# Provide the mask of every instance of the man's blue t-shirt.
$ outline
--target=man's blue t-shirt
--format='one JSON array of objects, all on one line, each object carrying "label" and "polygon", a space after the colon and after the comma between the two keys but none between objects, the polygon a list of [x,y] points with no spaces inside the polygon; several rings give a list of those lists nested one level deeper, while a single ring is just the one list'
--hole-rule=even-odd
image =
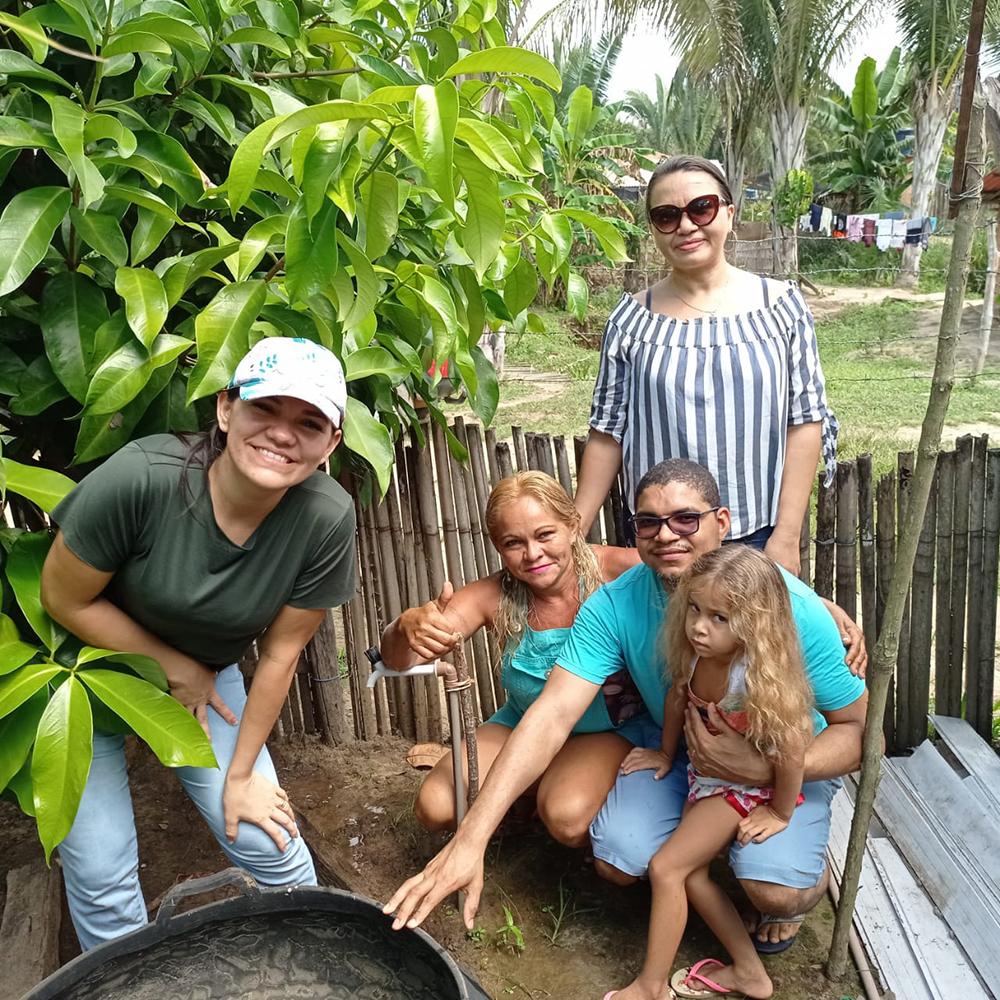
[{"label": "man's blue t-shirt", "polygon": [[[669,597],[655,571],[641,563],[599,589],[582,605],[557,661],[558,665],[583,679],[599,685],[623,667],[629,671],[651,715],[662,727],[664,699],[670,684],[659,648],[660,631]],[[865,692],[864,680],[851,674],[844,661],[844,647],[836,625],[823,603],[809,587],[779,567],[788,587],[793,616],[797,626],[805,670],[814,691],[816,734],[828,725],[820,712],[836,711],[854,702]]]}]

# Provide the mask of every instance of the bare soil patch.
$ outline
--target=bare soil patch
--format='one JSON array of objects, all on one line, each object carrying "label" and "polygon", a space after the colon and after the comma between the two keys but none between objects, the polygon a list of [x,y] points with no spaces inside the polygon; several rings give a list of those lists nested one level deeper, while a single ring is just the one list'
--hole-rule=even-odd
[{"label": "bare soil patch", "polygon": [[[620,891],[599,880],[582,852],[555,845],[537,821],[505,826],[489,847],[485,895],[474,935],[468,937],[454,908],[444,904],[427,922],[427,928],[482,984],[490,996],[569,1000],[599,1000],[608,989],[625,984],[642,960],[650,895],[646,884]],[[312,842],[358,892],[382,901],[432,857],[446,838],[426,833],[412,817],[412,804],[422,776],[405,763],[408,740],[386,738],[332,749],[310,739],[274,748],[278,769],[291,796],[308,821]],[[225,858],[175,780],[144,747],[135,746],[129,754],[130,778],[139,836],[142,885],[148,901],[154,901],[176,881],[225,867]],[[854,974],[833,985],[821,973],[834,918],[826,901],[809,916],[792,951],[767,961],[778,995],[787,1000],[834,1000],[860,995]],[[5,801],[0,804],[0,888],[8,869],[40,854],[31,821]],[[718,944],[694,917],[677,962],[688,962],[719,952]],[[66,962],[78,952],[68,915],[64,913],[61,958]],[[524,949],[517,951],[515,926],[523,937]]]}]

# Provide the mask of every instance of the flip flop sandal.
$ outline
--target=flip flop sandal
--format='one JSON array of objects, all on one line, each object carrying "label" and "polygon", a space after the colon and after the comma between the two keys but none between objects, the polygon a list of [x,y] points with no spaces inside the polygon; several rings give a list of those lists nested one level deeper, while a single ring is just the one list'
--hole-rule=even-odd
[{"label": "flip flop sandal", "polygon": [[[613,997],[617,995],[619,991],[614,990],[609,992],[604,996],[603,1000],[612,1000]],[[668,1000],[677,1000],[677,995],[670,989]]]},{"label": "flip flop sandal", "polygon": [[783,917],[761,913],[758,922],[757,926],[751,934],[755,949],[758,953],[771,955],[781,953],[788,950],[795,943],[798,931],[787,939],[778,942],[762,941],[757,936],[760,929],[777,924],[789,923],[801,925],[807,915],[803,914],[790,917]]},{"label": "flip flop sandal", "polygon": [[676,997],[686,1000],[701,1000],[705,998],[726,997],[735,1000],[747,1000],[746,994],[739,990],[732,990],[716,982],[700,971],[707,968],[725,967],[723,962],[710,958],[699,961],[690,967],[678,970],[671,976],[670,985]]}]

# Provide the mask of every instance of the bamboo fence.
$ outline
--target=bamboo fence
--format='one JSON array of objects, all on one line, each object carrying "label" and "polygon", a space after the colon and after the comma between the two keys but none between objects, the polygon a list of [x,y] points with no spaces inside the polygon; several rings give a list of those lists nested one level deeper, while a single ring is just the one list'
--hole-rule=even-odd
[{"label": "bamboo fence", "polygon": [[[335,744],[395,733],[417,741],[445,739],[448,713],[437,678],[422,677],[366,687],[370,667],[364,650],[378,645],[382,629],[403,610],[435,598],[447,578],[456,589],[500,567],[482,518],[489,492],[499,479],[515,470],[540,469],[556,477],[571,494],[584,442],[511,428],[510,441],[497,440],[495,431],[457,418],[447,430],[437,425],[426,429],[423,447],[413,437],[397,447],[395,467],[386,497],[365,509],[358,503],[358,590],[349,604],[333,612],[304,655],[274,734],[278,739],[307,732]],[[998,572],[1000,541],[1000,449],[990,449],[986,437],[960,437],[954,451],[941,453],[916,558],[894,682],[885,716],[887,746],[896,751],[917,745],[927,735],[927,711],[965,717],[987,739],[993,722]],[[834,483],[819,486],[801,537],[802,578],[822,596],[834,599],[860,622],[871,650],[877,637],[913,468],[913,454],[900,453],[896,470],[874,480],[870,455],[839,463]],[[483,630],[470,638],[467,653],[476,717],[487,718],[505,702],[499,679],[500,654],[492,637]],[[620,479],[614,486],[587,538],[594,543],[623,544],[626,509]],[[448,446],[448,436],[469,455],[461,462]],[[243,667],[252,674],[252,657]]]}]

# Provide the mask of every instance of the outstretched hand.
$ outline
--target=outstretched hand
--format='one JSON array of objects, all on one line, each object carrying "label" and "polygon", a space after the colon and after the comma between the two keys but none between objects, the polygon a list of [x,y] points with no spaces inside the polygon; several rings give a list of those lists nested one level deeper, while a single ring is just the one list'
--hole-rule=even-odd
[{"label": "outstretched hand", "polygon": [[398,620],[398,626],[410,648],[424,661],[429,662],[446,655],[452,651],[461,639],[454,626],[445,613],[454,595],[454,590],[450,581],[445,581],[437,598],[421,606],[409,609],[401,614]]},{"label": "outstretched hand", "polygon": [[458,834],[426,865],[422,872],[412,877],[402,884],[383,908],[383,913],[394,916],[392,928],[396,930],[418,927],[441,901],[451,894],[463,890],[467,893],[463,914],[465,927],[472,931],[484,883],[484,864],[482,851],[464,844]]}]

